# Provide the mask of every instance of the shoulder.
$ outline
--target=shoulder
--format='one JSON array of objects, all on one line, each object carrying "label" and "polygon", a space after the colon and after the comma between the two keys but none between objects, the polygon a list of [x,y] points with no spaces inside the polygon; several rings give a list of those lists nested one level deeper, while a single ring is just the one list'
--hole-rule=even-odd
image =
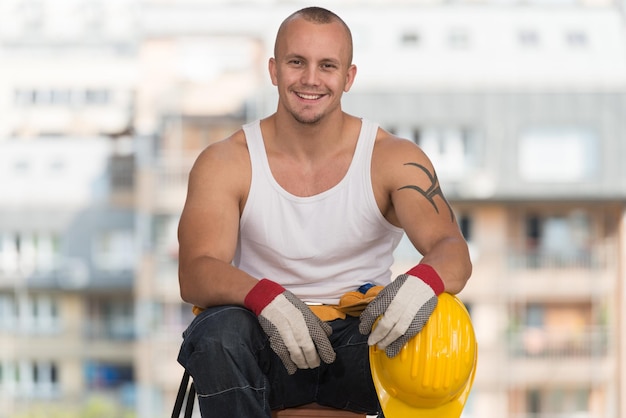
[{"label": "shoulder", "polygon": [[244,164],[249,163],[249,156],[244,134],[242,130],[238,130],[230,136],[219,141],[211,144],[202,151],[197,158],[191,172],[202,172],[208,170],[223,169]]},{"label": "shoulder", "polygon": [[[374,173],[380,175],[387,174],[391,175],[398,172],[398,170],[407,165],[419,165],[424,167],[429,171],[434,171],[431,161],[421,148],[414,142],[408,139],[396,136],[379,127],[377,134],[374,147],[372,159],[372,169]],[[390,176],[383,176],[387,178]]]},{"label": "shoulder", "polygon": [[199,154],[190,172],[190,186],[197,182],[205,184],[210,183],[219,183],[231,187],[239,184],[244,185],[248,184],[251,174],[249,154],[243,130],[240,129],[230,136],[208,146]]},{"label": "shoulder", "polygon": [[401,225],[398,218],[396,205],[403,203],[396,198],[398,191],[404,189],[408,185],[426,190],[433,185],[434,169],[428,157],[417,144],[410,140],[399,137],[379,128],[376,137],[372,156],[371,171],[372,185],[377,203],[382,213],[388,221],[397,226]]}]

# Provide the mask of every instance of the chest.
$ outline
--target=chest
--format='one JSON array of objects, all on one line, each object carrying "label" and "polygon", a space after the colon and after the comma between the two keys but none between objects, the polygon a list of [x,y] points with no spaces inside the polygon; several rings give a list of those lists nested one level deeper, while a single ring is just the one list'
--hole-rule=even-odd
[{"label": "chest", "polygon": [[318,161],[300,161],[288,158],[277,156],[270,156],[268,159],[271,173],[277,183],[286,191],[293,195],[301,197],[307,197],[316,195],[331,189],[340,183],[346,176],[350,168],[352,157],[351,153],[336,154],[330,158],[323,159]]}]

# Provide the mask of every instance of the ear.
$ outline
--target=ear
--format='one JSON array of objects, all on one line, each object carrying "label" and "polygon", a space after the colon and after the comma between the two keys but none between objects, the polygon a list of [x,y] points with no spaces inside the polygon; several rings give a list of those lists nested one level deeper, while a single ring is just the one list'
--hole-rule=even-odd
[{"label": "ear", "polygon": [[268,64],[268,68],[270,76],[271,81],[274,86],[278,86],[277,71],[277,66],[275,58],[271,57],[273,58],[270,58]]},{"label": "ear", "polygon": [[357,69],[356,65],[352,64],[351,64],[347,71],[344,89],[344,92],[348,92],[354,82],[356,76],[357,70]]}]

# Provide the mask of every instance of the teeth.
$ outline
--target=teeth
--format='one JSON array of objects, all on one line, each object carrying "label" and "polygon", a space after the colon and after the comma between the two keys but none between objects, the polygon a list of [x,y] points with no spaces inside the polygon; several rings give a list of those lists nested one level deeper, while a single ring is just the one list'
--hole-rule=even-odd
[{"label": "teeth", "polygon": [[318,95],[302,94],[298,94],[298,96],[304,99],[310,100],[314,100],[319,98],[322,95]]}]

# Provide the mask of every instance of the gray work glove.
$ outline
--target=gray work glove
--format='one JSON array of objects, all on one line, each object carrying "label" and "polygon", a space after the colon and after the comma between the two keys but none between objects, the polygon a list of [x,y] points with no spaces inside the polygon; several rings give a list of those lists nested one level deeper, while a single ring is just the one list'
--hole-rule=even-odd
[{"label": "gray work glove", "polygon": [[[389,358],[396,356],[404,345],[413,337],[419,333],[430,317],[438,302],[438,295],[444,291],[443,283],[432,267],[423,264],[415,267],[405,274],[399,276],[382,290],[360,315],[359,331],[364,335],[370,334],[368,340],[370,346],[376,345],[385,352]],[[372,332],[372,327],[380,316],[380,319]]]}]

